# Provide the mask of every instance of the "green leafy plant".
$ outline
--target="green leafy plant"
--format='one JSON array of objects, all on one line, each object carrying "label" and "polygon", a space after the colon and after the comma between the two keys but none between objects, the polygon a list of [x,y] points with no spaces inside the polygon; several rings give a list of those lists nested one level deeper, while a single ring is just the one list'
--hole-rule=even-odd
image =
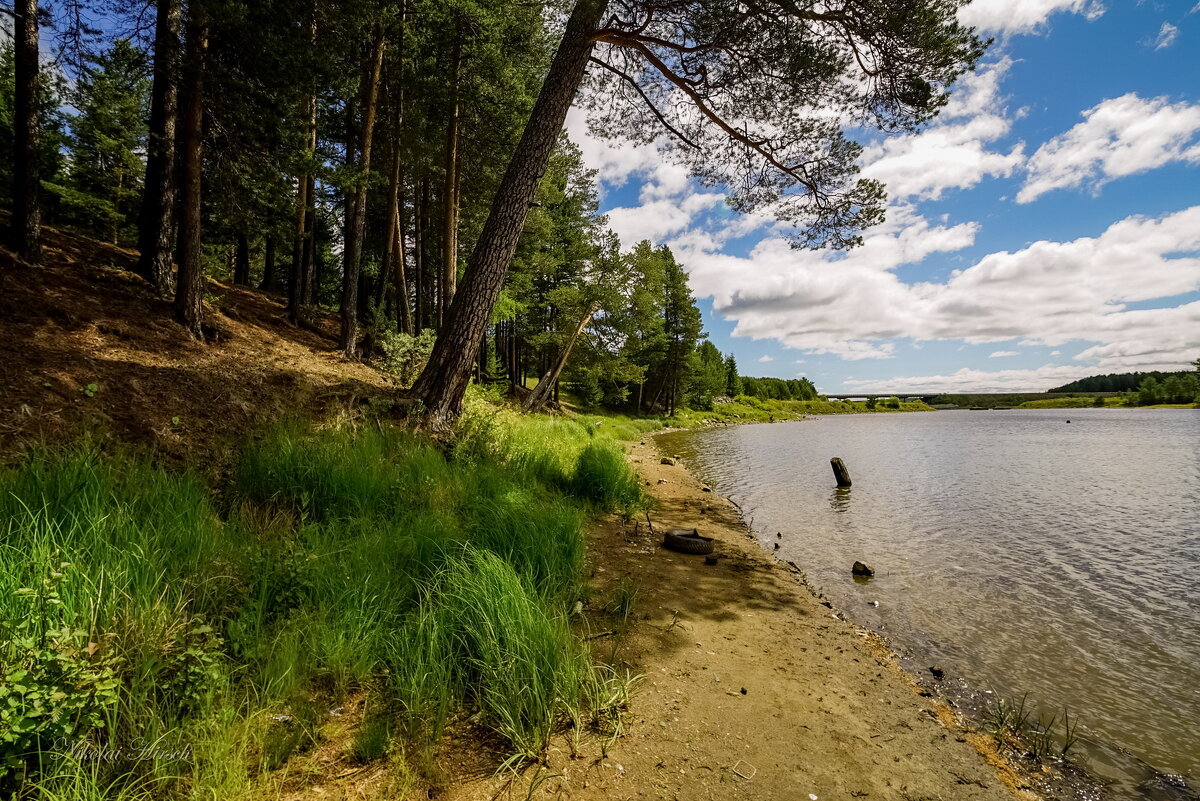
[{"label": "green leafy plant", "polygon": [[16,590],[18,617],[5,627],[3,641],[7,642],[0,651],[0,788],[27,773],[47,750],[54,748],[78,749],[92,732],[105,727],[105,709],[117,704],[119,694],[115,660],[102,642],[89,636],[89,632],[75,627],[64,611],[59,591],[71,563],[57,561],[36,586]]},{"label": "green leafy plant", "polygon": [[98,392],[101,386],[97,383],[93,382],[87,385],[81,390],[82,394],[89,398],[94,397]]}]

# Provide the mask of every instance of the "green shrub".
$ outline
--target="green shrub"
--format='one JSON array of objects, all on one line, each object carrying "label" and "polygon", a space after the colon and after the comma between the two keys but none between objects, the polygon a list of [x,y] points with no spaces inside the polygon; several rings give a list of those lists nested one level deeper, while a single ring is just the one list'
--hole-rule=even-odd
[{"label": "green shrub", "polygon": [[28,761],[37,764],[43,751],[56,752],[80,748],[93,731],[105,727],[105,712],[118,701],[117,661],[105,643],[95,642],[63,605],[59,589],[72,565],[63,561],[49,569],[37,585],[16,591],[15,618],[5,622],[0,648],[0,790],[13,786],[15,776],[23,772]]},{"label": "green shrub", "polygon": [[384,329],[378,332],[380,346],[384,353],[383,362],[384,368],[395,376],[403,386],[410,386],[424,368],[432,351],[436,338],[436,333],[430,329],[423,330],[416,336],[388,329]]}]

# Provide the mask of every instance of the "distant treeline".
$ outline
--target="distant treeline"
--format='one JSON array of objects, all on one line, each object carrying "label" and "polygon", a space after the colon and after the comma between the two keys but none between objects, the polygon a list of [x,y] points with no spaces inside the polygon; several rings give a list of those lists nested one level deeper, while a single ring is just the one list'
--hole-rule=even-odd
[{"label": "distant treeline", "polygon": [[1194,370],[1167,372],[1159,371],[1101,375],[1085,378],[1049,391],[1052,392],[1125,392],[1125,405],[1142,406],[1165,404],[1200,404],[1200,358],[1192,363]]},{"label": "distant treeline", "polygon": [[1165,372],[1153,371],[1143,372],[1115,373],[1091,376],[1048,390],[1048,394],[1057,393],[1127,392],[1137,390],[1147,378],[1151,378],[1160,383],[1172,376],[1190,375],[1192,371]]},{"label": "distant treeline", "polygon": [[814,385],[808,378],[790,379],[784,379],[769,377],[756,378],[750,377],[740,377],[741,389],[740,394],[751,397],[774,400],[817,400],[818,394]]}]

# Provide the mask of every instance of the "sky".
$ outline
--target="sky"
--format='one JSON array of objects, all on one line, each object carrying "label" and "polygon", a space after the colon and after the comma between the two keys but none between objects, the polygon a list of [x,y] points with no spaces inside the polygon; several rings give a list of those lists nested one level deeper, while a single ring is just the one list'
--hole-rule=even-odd
[{"label": "sky", "polygon": [[591,137],[582,110],[572,109],[567,130],[600,178],[601,208],[627,247],[643,239],[669,246],[687,270],[711,341],[724,352],[735,354],[742,375],[811,378],[822,392],[950,392],[1040,391],[1096,373],[1186,369],[1200,354],[1200,3],[1102,0],[976,0],[959,14],[995,42],[977,69],[956,82],[949,106],[918,134],[863,140],[862,172],[885,183],[889,196],[886,222],[866,232],[864,246],[843,253],[792,249],[770,217],[739,215],[729,209],[722,194],[699,186],[652,145],[638,146]]}]

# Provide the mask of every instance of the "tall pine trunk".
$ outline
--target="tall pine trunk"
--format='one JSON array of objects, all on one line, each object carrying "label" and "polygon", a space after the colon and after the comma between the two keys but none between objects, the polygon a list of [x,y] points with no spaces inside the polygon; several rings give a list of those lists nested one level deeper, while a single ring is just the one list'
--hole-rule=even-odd
[{"label": "tall pine trunk", "polygon": [[250,282],[250,247],[247,233],[239,231],[236,235],[235,258],[233,277],[233,283],[248,286]]},{"label": "tall pine trunk", "polygon": [[341,344],[345,358],[356,357],[358,321],[357,315],[359,274],[365,226],[367,199],[367,175],[370,169],[373,131],[375,123],[385,44],[384,30],[381,22],[376,25],[372,54],[363,75],[362,116],[357,150],[359,173],[356,187],[347,209],[347,236],[344,248],[343,290],[341,301]]},{"label": "tall pine trunk", "polygon": [[266,291],[271,292],[275,291],[277,282],[276,269],[276,242],[274,234],[268,234],[265,240],[264,249],[263,276],[260,288]]},{"label": "tall pine trunk", "polygon": [[[306,292],[309,282],[305,266],[308,255],[306,235],[310,222],[309,208],[312,202],[311,194],[313,185],[310,173],[307,168],[297,176],[297,195],[293,234],[293,247],[288,286],[288,318],[294,324],[300,324],[302,315],[302,308],[306,300]],[[305,144],[306,162],[313,160],[317,144],[317,105],[316,90],[312,87],[306,100],[308,126]],[[310,8],[309,31],[309,56],[313,54],[317,37],[316,4],[315,0]]]},{"label": "tall pine trunk", "polygon": [[376,306],[381,305],[388,286],[392,285],[397,292],[399,282],[394,280],[396,276],[395,268],[398,262],[396,245],[402,177],[403,156],[400,144],[399,132],[403,123],[403,90],[395,85],[399,76],[389,76],[388,82],[391,96],[390,110],[391,152],[387,198],[388,204],[386,234],[384,240],[383,258],[376,288]]},{"label": "tall pine trunk", "polygon": [[439,320],[444,322],[455,293],[458,262],[458,233],[459,211],[458,189],[460,125],[459,77],[462,57],[461,52],[461,31],[456,36],[453,48],[450,83],[450,96],[444,158],[442,265],[438,308]]},{"label": "tall pine trunk", "polygon": [[201,206],[203,147],[203,99],[206,51],[208,43],[208,23],[205,11],[194,2],[189,12],[183,75],[184,102],[181,122],[180,169],[179,271],[175,300],[176,317],[194,337],[202,339],[204,274],[201,256]]},{"label": "tall pine trunk", "polygon": [[607,3],[603,0],[577,0],[560,44],[526,126],[496,194],[489,213],[427,365],[411,391],[413,396],[423,404],[425,412],[436,426],[444,424],[461,412],[462,402],[477,351],[514,256],[531,204],[583,76],[594,44],[593,37]]},{"label": "tall pine trunk", "polygon": [[146,169],[142,205],[139,220],[138,244],[140,253],[137,271],[164,297],[169,297],[174,285],[173,265],[176,194],[176,133],[178,114],[178,88],[181,11],[181,0],[159,0],[156,15],[155,52]]},{"label": "tall pine trunk", "polygon": [[14,5],[14,70],[15,76],[14,113],[13,215],[11,221],[11,241],[16,254],[30,265],[41,261],[41,179],[40,175],[41,151],[41,129],[39,87],[40,82],[38,8],[37,0],[17,0]]}]

